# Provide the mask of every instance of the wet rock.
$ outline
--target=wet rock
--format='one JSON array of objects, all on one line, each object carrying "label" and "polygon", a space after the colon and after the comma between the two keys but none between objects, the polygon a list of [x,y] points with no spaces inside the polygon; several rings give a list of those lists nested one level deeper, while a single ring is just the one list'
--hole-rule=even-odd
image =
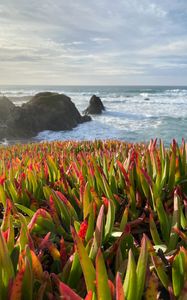
[{"label": "wet rock", "polygon": [[89,105],[84,112],[84,114],[88,115],[89,114],[101,114],[105,109],[105,108],[100,98],[95,95],[93,95],[90,100],[89,103]]},{"label": "wet rock", "polygon": [[3,96],[4,97],[0,97],[0,124],[4,124],[6,121],[8,117],[11,112],[15,107],[15,106],[7,97]]},{"label": "wet rock", "polygon": [[5,123],[4,124],[4,129],[0,131],[0,136],[2,139],[2,135],[7,138],[21,138],[32,137],[36,135],[40,132],[44,130],[54,130],[52,131],[70,130],[79,124],[85,122],[92,120],[89,116],[86,117],[81,115],[74,104],[69,97],[63,94],[47,92],[36,94],[29,102],[24,104],[20,107],[16,107],[13,103],[13,105]]}]

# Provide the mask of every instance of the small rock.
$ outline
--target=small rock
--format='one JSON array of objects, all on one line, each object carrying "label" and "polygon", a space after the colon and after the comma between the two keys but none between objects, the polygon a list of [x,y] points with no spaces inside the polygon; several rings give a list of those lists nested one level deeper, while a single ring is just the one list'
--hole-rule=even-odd
[{"label": "small rock", "polygon": [[84,112],[84,114],[88,115],[89,114],[101,114],[105,109],[105,108],[100,98],[95,95],[93,95],[90,100],[89,102],[89,106],[87,108]]}]

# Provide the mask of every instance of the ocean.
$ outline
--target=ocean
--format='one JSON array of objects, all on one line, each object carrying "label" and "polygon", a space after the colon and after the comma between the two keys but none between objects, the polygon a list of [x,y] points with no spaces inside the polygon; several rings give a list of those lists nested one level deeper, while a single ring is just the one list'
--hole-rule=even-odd
[{"label": "ocean", "polygon": [[173,87],[175,86],[0,86],[0,95],[4,95],[13,101],[16,105],[20,105],[30,99],[30,97],[41,91],[50,91],[67,94],[75,104],[81,113],[88,105],[90,99],[93,94],[99,96],[105,105],[106,111],[100,116],[92,116],[93,121],[86,123],[80,125],[71,131],[62,131],[56,132],[48,131],[40,132],[32,141],[36,141],[71,140],[80,140],[113,139],[131,142],[147,142],[152,138],[161,138],[164,142],[168,146],[174,137],[180,143],[183,137],[187,141],[187,86]]}]

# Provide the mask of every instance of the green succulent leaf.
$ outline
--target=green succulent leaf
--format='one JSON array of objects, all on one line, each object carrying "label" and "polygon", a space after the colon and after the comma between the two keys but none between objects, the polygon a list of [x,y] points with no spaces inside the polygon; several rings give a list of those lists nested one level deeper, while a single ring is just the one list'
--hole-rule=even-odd
[{"label": "green succulent leaf", "polygon": [[107,272],[103,256],[103,255],[100,248],[97,253],[96,262],[96,281],[97,299],[99,300],[103,300],[105,299],[112,300],[112,299],[108,283],[108,279]]},{"label": "green succulent leaf", "polygon": [[77,250],[77,251],[82,269],[84,276],[85,280],[88,293],[90,290],[94,292],[95,291],[95,287],[96,273],[92,262],[88,255],[88,254],[81,240],[74,229],[72,227],[71,230],[72,234]]}]

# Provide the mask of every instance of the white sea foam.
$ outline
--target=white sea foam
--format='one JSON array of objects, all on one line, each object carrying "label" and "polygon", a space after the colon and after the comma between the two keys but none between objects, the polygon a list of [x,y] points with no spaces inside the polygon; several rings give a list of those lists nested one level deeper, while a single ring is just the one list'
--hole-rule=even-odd
[{"label": "white sea foam", "polygon": [[140,93],[141,96],[145,98],[146,98],[150,95],[149,94],[144,92],[145,93]]}]

